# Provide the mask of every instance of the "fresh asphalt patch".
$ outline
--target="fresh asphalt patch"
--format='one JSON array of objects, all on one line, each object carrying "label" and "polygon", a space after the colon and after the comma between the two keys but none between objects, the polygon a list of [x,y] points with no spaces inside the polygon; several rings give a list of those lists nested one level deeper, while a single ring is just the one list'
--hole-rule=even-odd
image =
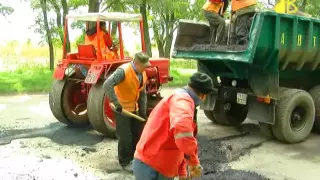
[{"label": "fresh asphalt patch", "polygon": [[197,137],[199,146],[199,155],[200,161],[204,169],[204,173],[201,179],[206,180],[267,180],[269,179],[254,172],[251,172],[239,170],[234,170],[229,167],[228,163],[238,160],[242,156],[249,153],[251,149],[261,146],[263,142],[268,141],[260,136],[258,128],[251,124],[245,124],[240,127],[238,131],[242,131],[240,135],[235,135],[223,138],[217,139],[209,138],[205,136],[200,135]]}]

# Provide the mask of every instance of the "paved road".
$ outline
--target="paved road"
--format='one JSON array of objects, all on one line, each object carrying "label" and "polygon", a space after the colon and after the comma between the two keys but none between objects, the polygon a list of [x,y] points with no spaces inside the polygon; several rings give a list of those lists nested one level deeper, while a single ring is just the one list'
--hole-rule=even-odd
[{"label": "paved road", "polygon": [[[116,158],[116,140],[105,138],[89,127],[78,129],[68,128],[62,124],[57,122],[50,112],[47,95],[27,96],[8,96],[0,97],[0,179],[8,180],[13,179],[115,179],[123,180],[132,179],[131,175],[122,172]],[[204,166],[206,174],[203,179],[262,179],[266,177],[276,180],[318,180],[320,169],[320,140],[319,135],[311,135],[308,140],[300,144],[292,145],[283,144],[276,141],[269,141],[259,135],[257,127],[253,124],[245,124],[239,128],[225,127],[214,125],[201,112],[198,117],[200,130],[199,141],[201,149],[200,156]],[[251,174],[244,171],[253,171],[265,177],[251,173]],[[166,95],[170,90],[164,89]]]}]

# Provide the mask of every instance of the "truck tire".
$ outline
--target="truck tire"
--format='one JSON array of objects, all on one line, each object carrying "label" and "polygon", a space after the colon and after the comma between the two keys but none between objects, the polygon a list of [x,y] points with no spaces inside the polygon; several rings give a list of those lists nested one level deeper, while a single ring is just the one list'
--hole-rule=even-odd
[{"label": "truck tire", "polygon": [[90,90],[88,98],[88,112],[89,120],[93,128],[100,133],[105,135],[108,137],[115,138],[116,136],[116,123],[113,110],[111,108],[109,104],[109,100],[105,94],[102,83],[98,83],[98,84],[93,85]]},{"label": "truck tire", "polygon": [[279,104],[276,107],[276,121],[272,129],[275,136],[278,140],[291,144],[300,142],[306,139],[310,133],[312,129],[314,121],[315,113],[315,109],[313,100],[309,93],[303,90],[297,89],[288,89],[290,90],[285,90],[281,92]]},{"label": "truck tire", "polygon": [[315,106],[315,119],[313,129],[315,132],[320,133],[320,87],[319,85],[314,87],[309,91],[309,92],[311,96],[313,99]]},{"label": "truck tire", "polygon": [[[273,131],[272,126],[271,124],[263,123],[264,122],[259,122],[259,125],[260,131],[266,138],[271,139],[275,139],[277,137],[278,140],[281,136],[277,134],[276,136]],[[279,89],[279,97],[282,97],[285,92],[285,91],[290,90],[289,88],[281,87]],[[283,140],[283,137],[282,138]]]},{"label": "truck tire", "polygon": [[51,91],[49,93],[49,102],[50,108],[53,114],[58,121],[67,125],[76,127],[80,126],[84,126],[89,124],[88,116],[86,112],[87,107],[86,100],[84,96],[81,92],[81,82],[64,80],[54,80]]},{"label": "truck tire", "polygon": [[[207,112],[206,116],[212,121],[217,124],[221,125],[232,126],[237,126],[241,124],[246,119],[248,110],[246,106],[239,105],[235,103],[230,103],[231,106],[229,111],[220,110],[219,112],[213,111],[207,111]],[[224,109],[225,104],[218,103],[215,105],[220,106],[219,109]]]},{"label": "truck tire", "polygon": [[208,119],[217,124],[217,123],[215,119],[214,114],[213,113],[215,112],[208,110],[204,110],[204,113]]}]

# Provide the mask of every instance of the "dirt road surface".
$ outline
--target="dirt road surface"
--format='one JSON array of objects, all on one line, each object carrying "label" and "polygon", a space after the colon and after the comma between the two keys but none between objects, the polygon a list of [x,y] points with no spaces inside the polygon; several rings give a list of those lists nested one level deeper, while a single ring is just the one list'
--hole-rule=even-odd
[{"label": "dirt road surface", "polygon": [[[63,179],[92,180],[98,179],[113,180],[129,180],[133,179],[132,175],[122,171],[117,161],[117,145],[116,140],[103,137],[89,127],[79,129],[69,128],[56,121],[51,113],[48,103],[48,95],[26,95],[22,96],[0,96],[0,180],[43,180],[59,180]],[[266,179],[279,180],[319,180],[320,164],[320,135],[311,135],[306,142],[294,145],[288,145],[266,139],[260,135],[257,126],[248,121],[239,128],[227,127],[215,125],[208,120],[201,111],[198,118],[200,131],[198,137],[200,149],[199,154],[205,173],[201,179],[214,180],[262,180]],[[166,96],[171,89],[164,89],[164,93]]]}]

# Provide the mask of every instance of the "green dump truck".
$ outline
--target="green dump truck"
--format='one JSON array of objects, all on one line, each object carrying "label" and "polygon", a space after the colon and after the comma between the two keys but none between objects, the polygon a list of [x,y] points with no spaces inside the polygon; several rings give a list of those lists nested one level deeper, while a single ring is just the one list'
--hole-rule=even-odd
[{"label": "green dump truck", "polygon": [[297,143],[306,139],[312,130],[320,132],[320,20],[313,18],[270,12],[259,12],[254,17],[250,30],[249,43],[245,46],[225,46],[209,45],[210,30],[208,25],[200,23],[180,20],[172,54],[174,58],[195,59],[198,63],[198,71],[208,74],[214,81],[217,92],[210,95],[201,107],[208,118],[217,124],[236,126],[240,124],[247,118],[258,121],[261,131],[266,135],[287,143]]}]

